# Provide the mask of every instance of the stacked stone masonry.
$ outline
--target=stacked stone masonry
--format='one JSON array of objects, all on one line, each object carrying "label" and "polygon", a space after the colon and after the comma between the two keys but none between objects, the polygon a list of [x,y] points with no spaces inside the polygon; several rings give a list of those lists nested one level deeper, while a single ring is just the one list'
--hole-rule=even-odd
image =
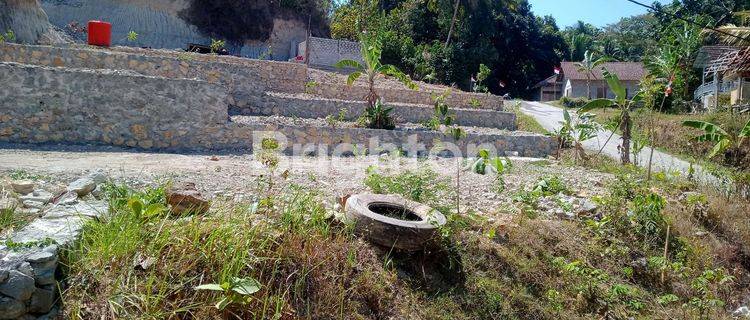
[{"label": "stacked stone masonry", "polygon": [[[363,100],[367,93],[367,88],[359,85],[351,86],[341,83],[323,83],[312,87],[308,86],[307,66],[297,63],[249,59],[227,56],[205,55],[167,50],[154,50],[125,47],[115,47],[108,50],[85,46],[46,46],[0,43],[0,61],[44,66],[95,69],[131,70],[144,75],[165,77],[199,79],[225,86],[235,100],[269,91],[289,93],[301,93],[307,91],[323,98],[347,100],[355,99]],[[445,93],[432,87],[418,90],[410,90],[402,86],[377,89],[386,102],[432,105],[434,101],[434,96]],[[497,96],[453,91],[446,100],[453,107],[503,110],[503,99]]]},{"label": "stacked stone masonry", "polygon": [[[131,72],[43,67],[0,62],[0,82],[6,84],[0,88],[0,141],[30,143],[88,143],[174,151],[197,150],[251,150],[254,138],[261,138],[268,130],[283,134],[288,142],[283,149],[288,153],[294,152],[294,144],[313,144],[330,146],[326,153],[333,154],[335,145],[341,143],[350,144],[350,148],[375,152],[380,148],[372,142],[397,144],[401,149],[405,145],[428,150],[453,140],[438,132],[425,130],[376,130],[359,128],[309,127],[296,126],[239,124],[228,120],[228,93],[224,87],[204,81],[145,76]],[[552,139],[541,135],[509,132],[507,135],[484,135],[470,134],[456,143],[464,151],[483,144],[493,146],[501,153],[533,157],[545,157],[554,150]]]},{"label": "stacked stone masonry", "polygon": [[[253,96],[248,100],[236,100],[236,107],[232,108],[234,114],[261,116],[269,116],[273,115],[290,117],[309,118],[324,118],[330,115],[337,117],[342,112],[344,116],[344,120],[351,121],[355,120],[364,112],[367,102],[359,101],[332,99],[325,99],[307,95],[296,95],[273,93],[267,93],[261,96]],[[517,127],[515,113],[490,110],[453,108],[449,111],[455,115],[456,123],[465,126],[496,128],[514,131]],[[418,123],[427,123],[434,115],[434,108],[422,105],[406,104],[393,104],[393,114],[399,122]]]}]

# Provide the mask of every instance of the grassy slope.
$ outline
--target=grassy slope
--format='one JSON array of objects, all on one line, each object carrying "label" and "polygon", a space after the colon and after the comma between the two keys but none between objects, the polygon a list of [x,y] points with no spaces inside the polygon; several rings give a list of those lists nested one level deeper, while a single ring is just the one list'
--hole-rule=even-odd
[{"label": "grassy slope", "polygon": [[513,112],[516,114],[517,120],[518,131],[522,131],[542,134],[546,134],[549,132],[540,125],[533,117],[521,112],[520,107],[520,102],[516,101],[510,101],[506,104],[509,112]]},{"label": "grassy slope", "polygon": [[[718,156],[711,159],[706,159],[706,155],[710,153],[713,144],[709,142],[698,142],[691,139],[696,136],[701,135],[701,131],[683,126],[682,122],[686,120],[695,120],[706,121],[719,124],[726,130],[736,134],[745,123],[750,119],[750,115],[738,116],[733,116],[727,113],[720,113],[693,115],[687,114],[670,114],[656,113],[652,114],[646,111],[635,112],[634,119],[637,132],[647,133],[651,128],[653,122],[655,130],[655,146],[659,149],[687,160],[702,164],[721,172],[743,173],[724,166],[722,157]],[[604,125],[617,120],[617,111],[612,109],[593,111],[600,116],[596,120]],[[750,152],[750,145],[746,141],[744,148]],[[750,175],[749,168],[745,171],[745,175]]]},{"label": "grassy slope", "polygon": [[[411,254],[390,253],[355,237],[347,226],[335,223],[317,193],[284,184],[278,190],[258,192],[263,197],[258,206],[216,200],[209,215],[178,218],[163,216],[148,219],[134,214],[125,203],[132,195],[147,203],[164,203],[162,188],[136,192],[125,187],[110,186],[107,193],[116,209],[111,218],[87,225],[79,246],[68,252],[65,261],[70,271],[69,287],[63,292],[64,313],[72,319],[93,317],[147,319],[179,318],[308,319],[589,319],[607,316],[614,318],[728,318],[721,303],[736,305],[750,283],[746,261],[750,254],[750,230],[745,222],[750,212],[750,204],[739,201],[728,201],[709,194],[677,201],[682,190],[695,190],[691,183],[675,179],[657,181],[650,185],[642,181],[642,172],[613,165],[611,161],[596,158],[592,166],[617,173],[619,179],[610,186],[611,195],[596,200],[601,204],[601,218],[578,221],[529,219],[524,213],[513,216],[510,222],[491,221],[468,213],[450,216],[442,237],[426,252]],[[432,172],[424,171],[398,176],[370,175],[365,184],[380,192],[401,192],[448,212],[452,194],[449,181],[440,181]],[[233,304],[220,312],[213,307],[222,294],[192,289],[200,284],[225,282],[232,277],[252,277],[262,284],[247,304]],[[654,192],[668,200],[663,210],[641,203]],[[133,267],[133,263],[152,256],[156,262],[144,271]],[[667,225],[670,231],[666,264],[662,257]],[[517,207],[533,208],[533,201]]]}]

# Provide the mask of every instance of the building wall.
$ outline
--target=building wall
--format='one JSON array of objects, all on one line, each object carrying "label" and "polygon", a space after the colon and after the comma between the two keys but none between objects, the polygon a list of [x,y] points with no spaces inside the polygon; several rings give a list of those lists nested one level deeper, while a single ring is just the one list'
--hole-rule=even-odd
[{"label": "building wall", "polygon": [[[298,49],[299,55],[307,57],[309,66],[328,68],[334,67],[336,63],[342,60],[347,59],[358,61],[362,63],[362,58],[359,43],[350,41],[330,39],[314,37],[310,37],[307,41],[303,41],[299,44]],[[309,54],[305,53],[309,47]]]},{"label": "building wall", "polygon": [[[571,98],[588,98],[587,84],[586,80],[566,80],[566,87],[565,96]],[[591,94],[591,98],[597,98],[597,89],[605,89],[607,93],[607,98],[614,98],[615,96],[605,81],[601,80],[595,80],[590,82]],[[628,90],[628,98],[632,98],[636,94],[639,89],[639,81],[622,81]]]}]

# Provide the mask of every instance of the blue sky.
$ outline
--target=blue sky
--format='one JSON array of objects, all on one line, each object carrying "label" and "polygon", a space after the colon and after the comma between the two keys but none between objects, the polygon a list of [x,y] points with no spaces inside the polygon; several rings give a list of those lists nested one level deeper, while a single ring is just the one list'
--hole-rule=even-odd
[{"label": "blue sky", "polygon": [[[562,28],[575,24],[579,20],[587,22],[599,27],[619,21],[623,17],[646,13],[647,9],[624,0],[528,0],[532,7],[532,11],[539,16],[551,15],[556,18],[558,26]],[[654,0],[642,0],[641,2],[647,4],[651,4]],[[659,0],[659,2],[668,3],[672,1],[666,0]]]}]

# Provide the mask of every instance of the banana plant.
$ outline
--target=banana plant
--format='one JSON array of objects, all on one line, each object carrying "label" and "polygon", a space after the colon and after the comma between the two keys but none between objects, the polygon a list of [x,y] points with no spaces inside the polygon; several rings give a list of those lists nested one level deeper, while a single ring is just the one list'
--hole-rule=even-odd
[{"label": "banana plant", "polygon": [[603,71],[603,75],[610,89],[615,95],[615,99],[608,99],[604,98],[592,100],[578,110],[581,114],[599,108],[615,107],[619,109],[619,128],[622,134],[622,143],[620,147],[621,158],[622,164],[630,164],[630,149],[632,134],[632,120],[630,114],[642,99],[642,92],[638,92],[632,99],[627,99],[627,91],[617,75],[610,72],[605,68]]},{"label": "banana plant", "polygon": [[368,83],[369,93],[365,98],[370,107],[374,107],[379,97],[375,89],[375,81],[377,77],[381,75],[394,77],[412,90],[418,89],[417,85],[408,76],[393,65],[381,63],[382,49],[382,45],[381,32],[376,30],[372,32],[365,31],[360,34],[360,46],[363,63],[355,60],[347,59],[342,60],[334,65],[338,68],[350,68],[354,70],[347,78],[347,85],[351,86],[360,77],[365,76]]},{"label": "banana plant", "polygon": [[592,98],[591,94],[591,90],[590,86],[591,78],[594,74],[593,73],[598,67],[610,60],[605,57],[597,58],[596,59],[593,52],[587,50],[584,54],[584,58],[581,62],[577,62],[574,64],[578,71],[586,74],[587,95],[588,99]]},{"label": "banana plant", "polygon": [[736,136],[729,133],[716,124],[709,122],[694,120],[688,120],[683,122],[684,126],[702,130],[704,133],[693,138],[693,140],[701,142],[711,142],[715,144],[708,156],[709,159],[723,153],[733,147],[739,150],[746,138],[750,137],[750,121],[748,121]]}]

